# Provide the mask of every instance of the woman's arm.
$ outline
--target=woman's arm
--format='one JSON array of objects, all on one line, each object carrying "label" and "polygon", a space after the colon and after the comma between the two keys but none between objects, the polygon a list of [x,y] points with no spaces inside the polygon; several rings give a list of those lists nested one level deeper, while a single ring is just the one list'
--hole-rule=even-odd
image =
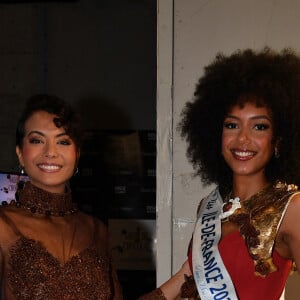
[{"label": "woman's arm", "polygon": [[148,294],[144,295],[137,300],[173,300],[177,298],[180,294],[181,290],[181,287],[185,281],[185,275],[186,275],[190,276],[191,274],[188,261],[186,261],[182,266],[178,272],[172,276],[169,280],[164,283],[157,289]]},{"label": "woman's arm", "polygon": [[0,246],[0,300],[3,299],[5,299],[5,286],[3,284],[3,276],[4,262],[4,258],[3,251],[1,245]]},{"label": "woman's arm", "polygon": [[97,234],[97,238],[95,242],[97,246],[97,248],[101,249],[105,248],[105,250],[107,253],[110,263],[110,277],[111,289],[113,296],[112,300],[121,300],[123,299],[121,286],[118,279],[116,268],[113,261],[112,256],[111,249],[109,243],[109,235],[107,227],[103,222],[95,218],[93,218],[94,225],[96,228]]},{"label": "woman's arm", "polygon": [[[296,264],[296,266],[300,267],[300,229],[299,231],[300,225],[300,194],[295,194],[292,198],[286,212],[281,225],[280,230],[284,242],[287,246],[288,250],[284,256],[287,256],[292,258]],[[298,271],[300,274],[300,270],[298,267]]]},{"label": "woman's arm", "polygon": [[114,268],[112,271],[113,290],[114,294],[113,300],[122,300],[123,298],[122,294],[122,290],[118,279],[117,274]]}]

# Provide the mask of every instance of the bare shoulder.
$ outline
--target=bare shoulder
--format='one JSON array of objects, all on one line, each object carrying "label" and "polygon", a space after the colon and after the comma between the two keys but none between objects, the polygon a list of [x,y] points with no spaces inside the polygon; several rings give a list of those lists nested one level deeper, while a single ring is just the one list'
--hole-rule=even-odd
[{"label": "bare shoulder", "polygon": [[277,237],[277,242],[281,241],[285,244],[289,244],[291,240],[299,240],[299,244],[300,242],[300,230],[299,232],[300,224],[300,192],[297,192],[290,197],[288,206],[282,220],[282,222],[279,229]]},{"label": "bare shoulder", "polygon": [[300,192],[297,192],[292,195],[291,195],[289,200],[289,204],[286,211],[287,216],[289,216],[293,218],[298,218],[300,223]]},{"label": "bare shoulder", "polygon": [[300,192],[298,192],[290,196],[289,203],[287,207],[286,212],[283,219],[282,224],[281,226],[282,230],[292,230],[295,226],[296,223],[300,223]]},{"label": "bare shoulder", "polygon": [[300,193],[294,193],[291,197],[281,224],[276,240],[276,248],[280,255],[286,258],[292,258],[295,262],[298,267],[300,264],[300,230],[299,232],[300,225]]}]

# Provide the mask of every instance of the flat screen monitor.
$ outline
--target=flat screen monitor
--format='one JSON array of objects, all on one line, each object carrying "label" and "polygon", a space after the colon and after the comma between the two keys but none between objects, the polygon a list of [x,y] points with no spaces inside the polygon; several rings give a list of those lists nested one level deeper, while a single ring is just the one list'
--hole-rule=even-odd
[{"label": "flat screen monitor", "polygon": [[15,195],[17,188],[19,182],[25,182],[29,180],[29,177],[26,175],[21,175],[16,173],[8,172],[0,172],[0,203],[1,205],[4,200],[8,203],[12,200],[16,199],[15,198]]}]

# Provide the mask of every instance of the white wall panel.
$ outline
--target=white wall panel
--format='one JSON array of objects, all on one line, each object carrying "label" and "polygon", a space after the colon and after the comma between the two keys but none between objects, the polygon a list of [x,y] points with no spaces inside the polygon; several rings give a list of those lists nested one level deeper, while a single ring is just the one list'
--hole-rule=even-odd
[{"label": "white wall panel", "polygon": [[[164,218],[164,224],[158,222],[158,230],[164,229],[159,225],[168,226],[172,223],[172,239],[168,238],[164,243],[162,237],[158,242],[158,253],[168,248],[172,253],[165,253],[166,257],[172,256],[171,272],[175,272],[182,263],[186,256],[186,251],[194,224],[196,209],[199,201],[212,187],[204,189],[199,179],[192,177],[193,171],[186,158],[186,145],[181,139],[175,127],[180,120],[180,114],[185,102],[192,99],[196,82],[203,72],[203,67],[211,62],[218,52],[229,54],[238,49],[251,48],[260,49],[266,45],[278,50],[289,46],[300,52],[300,1],[296,0],[201,0],[178,0],[170,1],[158,0],[159,6],[165,13],[173,10],[173,52],[169,55],[173,54],[173,94],[172,101],[158,98],[157,108],[158,112],[158,135],[160,135],[167,121],[169,125],[170,120],[159,113],[161,108],[167,111],[166,102],[170,104],[169,111],[173,114],[172,133],[172,147],[170,166],[173,171],[169,175],[172,182],[172,192],[168,207],[170,210],[168,223]],[[159,282],[165,279],[166,267],[163,263],[158,263]],[[165,187],[158,184],[158,201],[161,205]],[[158,56],[164,51],[164,44],[158,44]],[[158,171],[163,173],[167,176],[168,168],[160,169],[158,160]],[[158,61],[158,76],[164,70]],[[162,11],[158,12],[158,23],[162,22]],[[287,299],[296,299],[289,295],[289,290]],[[161,212],[158,207],[158,221]],[[162,33],[158,32],[158,40]],[[157,143],[165,143],[161,139]],[[165,243],[173,243],[168,247]]]}]

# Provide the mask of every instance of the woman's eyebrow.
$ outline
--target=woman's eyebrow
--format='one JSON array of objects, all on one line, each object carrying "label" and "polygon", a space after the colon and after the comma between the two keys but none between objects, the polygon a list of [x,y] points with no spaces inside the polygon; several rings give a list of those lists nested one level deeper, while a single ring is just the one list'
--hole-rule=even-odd
[{"label": "woman's eyebrow", "polygon": [[[261,119],[265,119],[269,121],[270,122],[272,122],[272,119],[269,117],[265,115],[256,115],[249,118],[252,120]],[[228,118],[230,118],[239,120],[240,118],[234,115],[227,115],[226,114],[225,119]]]},{"label": "woman's eyebrow", "polygon": [[[32,134],[36,134],[40,135],[44,137],[46,135],[42,132],[37,130],[32,130],[34,131],[30,131],[28,134],[28,136]],[[67,136],[69,135],[65,132],[63,132],[58,134],[57,133],[56,137]]]}]

